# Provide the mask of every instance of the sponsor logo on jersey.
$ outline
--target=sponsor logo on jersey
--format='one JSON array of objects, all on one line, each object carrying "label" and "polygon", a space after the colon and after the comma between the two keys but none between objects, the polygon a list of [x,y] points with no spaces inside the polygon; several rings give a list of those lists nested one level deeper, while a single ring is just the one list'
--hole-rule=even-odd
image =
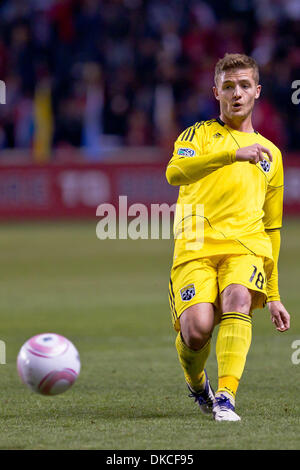
[{"label": "sponsor logo on jersey", "polygon": [[269,172],[270,170],[270,166],[271,166],[269,161],[265,160],[259,162],[261,167],[262,168],[264,172]]},{"label": "sponsor logo on jersey", "polygon": [[196,295],[194,283],[189,285],[184,287],[180,290],[180,293],[182,301],[189,301]]},{"label": "sponsor logo on jersey", "polygon": [[177,154],[179,155],[191,157],[195,155],[195,150],[188,148],[179,148]]},{"label": "sponsor logo on jersey", "polygon": [[223,138],[223,135],[218,132],[219,133],[214,134],[213,137],[214,138]]}]

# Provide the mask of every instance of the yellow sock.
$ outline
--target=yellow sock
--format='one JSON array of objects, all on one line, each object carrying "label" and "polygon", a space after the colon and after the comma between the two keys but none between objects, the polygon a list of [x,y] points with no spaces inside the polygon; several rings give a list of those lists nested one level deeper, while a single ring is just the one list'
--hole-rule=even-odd
[{"label": "yellow sock", "polygon": [[247,354],[250,347],[252,336],[252,327],[251,316],[237,312],[227,312],[222,315],[216,345],[216,351],[218,366],[218,374],[219,380],[217,392],[228,391],[234,398],[245,366]]},{"label": "yellow sock", "polygon": [[184,375],[186,381],[194,391],[198,391],[202,389],[205,381],[205,377],[204,370],[205,364],[210,352],[210,340],[199,350],[193,350],[189,348],[184,342],[179,331],[175,343],[178,355],[179,361],[183,369]]},{"label": "yellow sock", "polygon": [[223,391],[230,393],[235,399],[235,397],[239,383],[239,381],[236,377],[232,376],[226,376],[222,377],[219,377],[218,384],[218,388],[217,392],[225,392]]}]

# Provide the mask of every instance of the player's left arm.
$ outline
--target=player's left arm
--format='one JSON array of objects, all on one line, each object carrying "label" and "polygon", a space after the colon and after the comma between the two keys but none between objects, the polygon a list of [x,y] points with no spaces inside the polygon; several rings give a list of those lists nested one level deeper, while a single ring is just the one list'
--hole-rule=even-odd
[{"label": "player's left arm", "polygon": [[268,296],[267,301],[267,305],[271,315],[271,320],[274,324],[277,330],[281,332],[288,330],[290,326],[290,316],[282,303],[280,299],[278,284],[278,262],[280,247],[280,229],[279,228],[275,229],[266,229],[266,232],[270,238],[272,245],[272,249],[274,261],[274,266],[270,277],[267,283],[267,292]]},{"label": "player's left arm", "polygon": [[290,326],[290,316],[281,301],[279,293],[278,282],[278,261],[280,249],[281,238],[280,233],[280,229],[282,225],[283,201],[283,192],[284,188],[283,175],[283,169],[281,153],[279,152],[278,157],[274,163],[276,166],[268,187],[264,205],[264,219],[263,219],[265,230],[271,241],[274,264],[271,275],[267,282],[267,305],[271,315],[271,320],[278,331],[282,332],[288,330]]}]

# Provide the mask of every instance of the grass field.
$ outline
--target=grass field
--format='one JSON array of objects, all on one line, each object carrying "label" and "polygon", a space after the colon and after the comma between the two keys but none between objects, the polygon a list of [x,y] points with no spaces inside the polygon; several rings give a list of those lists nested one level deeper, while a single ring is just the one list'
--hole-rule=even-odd
[{"label": "grass field", "polygon": [[[174,345],[175,336],[171,326],[167,295],[168,280],[172,253],[172,242],[163,240],[143,241],[101,241],[96,238],[96,223],[41,223],[22,225],[2,225],[0,233],[1,255],[1,280],[0,284],[1,316],[0,338],[6,342],[7,365],[1,365],[0,407],[0,449],[211,449],[300,449],[300,420],[299,391],[300,364],[295,366],[291,360],[293,340],[300,339],[300,292],[299,288],[300,268],[300,221],[286,220],[282,235],[282,245],[280,261],[280,288],[283,302],[292,316],[292,327],[288,333],[278,333],[270,322],[267,310],[257,310],[254,316],[253,341],[237,399],[237,411],[243,417],[240,423],[217,423],[201,414],[187,394]],[[63,334],[73,341],[81,355],[82,369],[78,382],[65,394],[54,397],[44,397],[31,393],[20,381],[16,371],[16,357],[20,347],[27,339],[37,333],[50,331]],[[217,375],[215,356],[213,352],[207,366],[214,387]]]}]

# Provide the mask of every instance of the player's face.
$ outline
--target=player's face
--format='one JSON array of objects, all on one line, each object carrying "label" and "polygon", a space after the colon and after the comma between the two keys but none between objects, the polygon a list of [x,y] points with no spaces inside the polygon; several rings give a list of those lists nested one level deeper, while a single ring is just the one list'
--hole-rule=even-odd
[{"label": "player's face", "polygon": [[231,120],[242,120],[249,116],[253,109],[255,101],[260,95],[261,85],[257,85],[254,79],[252,69],[232,69],[224,72],[219,76],[218,85],[213,90],[216,98],[220,103],[220,109],[222,114]]}]

